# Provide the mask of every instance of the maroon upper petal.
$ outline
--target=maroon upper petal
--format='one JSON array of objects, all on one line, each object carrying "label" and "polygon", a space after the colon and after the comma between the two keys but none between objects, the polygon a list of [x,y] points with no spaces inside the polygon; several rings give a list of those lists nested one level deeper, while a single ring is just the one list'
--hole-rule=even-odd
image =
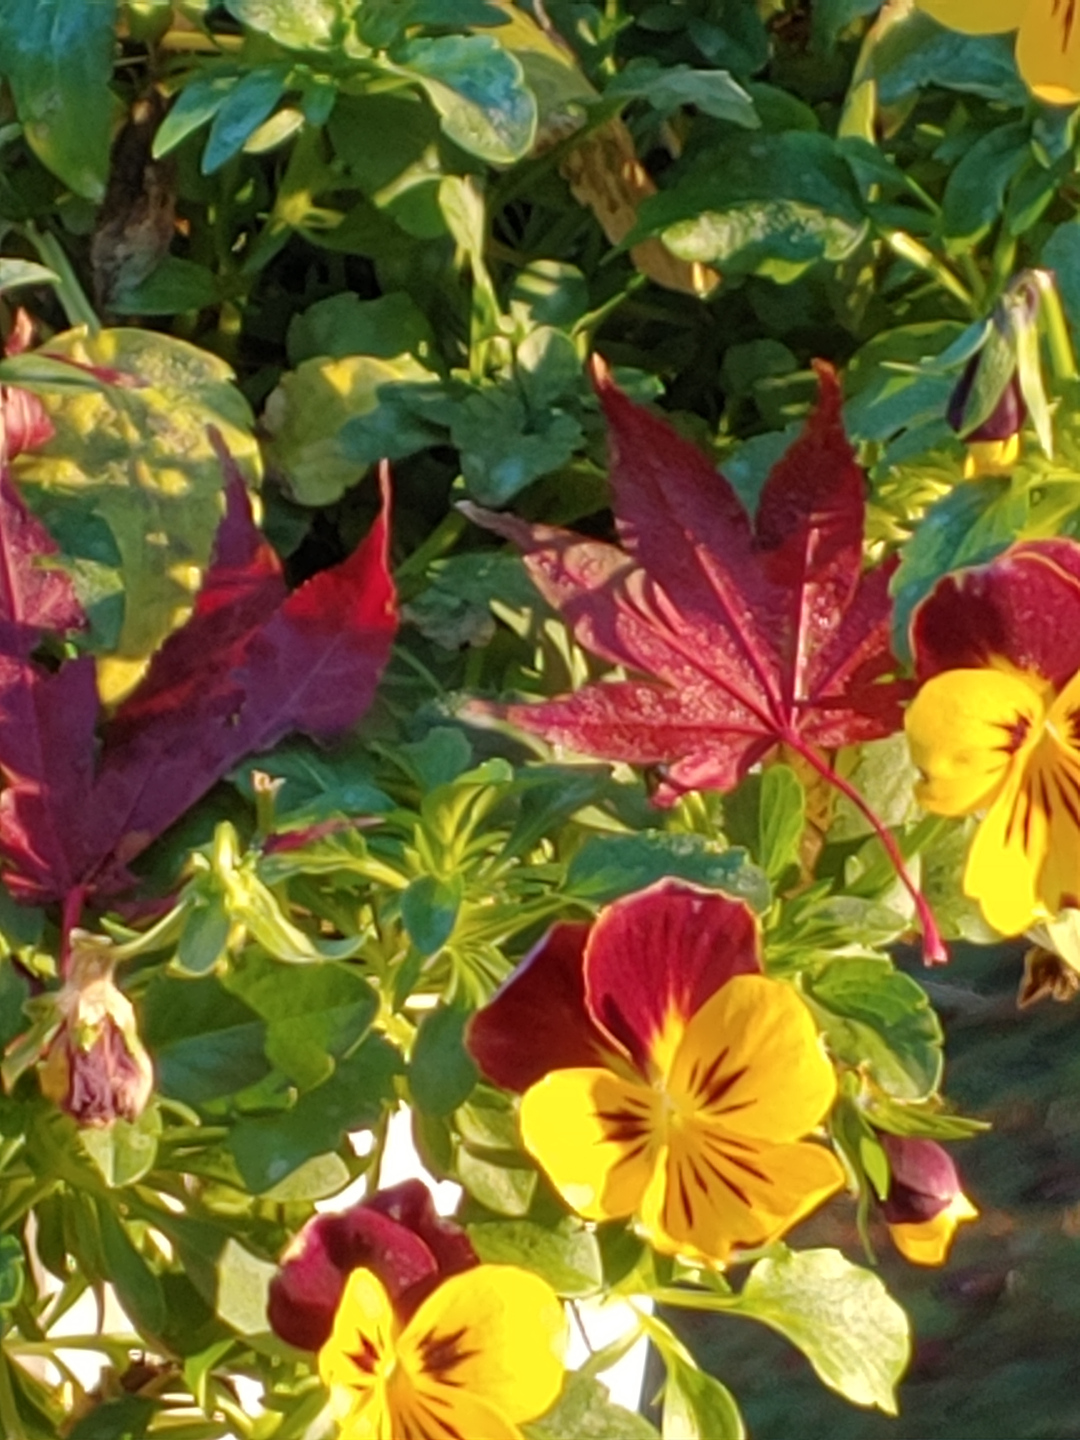
[{"label": "maroon upper petal", "polygon": [[1020,543],[989,563],[943,578],[917,609],[912,622],[912,647],[920,683],[945,670],[983,667],[998,659],[1047,679],[1059,690],[1080,668],[1080,544],[1070,539],[1049,539]]},{"label": "maroon upper petal", "polygon": [[585,1005],[583,957],[590,926],[584,923],[564,923],[552,928],[496,993],[491,1002],[472,1017],[466,1033],[467,1048],[484,1075],[504,1089],[521,1093],[554,1069],[603,1065],[610,1046],[591,1020]]},{"label": "maroon upper petal", "polygon": [[478,1260],[463,1230],[437,1216],[429,1193],[419,1181],[409,1181],[383,1191],[345,1212],[317,1216],[302,1229],[287,1252],[279,1273],[270,1284],[267,1314],[272,1329],[283,1340],[302,1349],[318,1350],[329,1338],[349,1273],[362,1267],[373,1272],[382,1283],[403,1323],[442,1279],[475,1265]]},{"label": "maroon upper petal", "polygon": [[757,920],[744,902],[676,880],[665,880],[613,904],[600,914],[589,936],[584,961],[586,1004],[597,1024],[628,1051],[637,1068],[645,1070],[652,1045],[672,1017],[686,1021],[733,976],[761,972]]}]

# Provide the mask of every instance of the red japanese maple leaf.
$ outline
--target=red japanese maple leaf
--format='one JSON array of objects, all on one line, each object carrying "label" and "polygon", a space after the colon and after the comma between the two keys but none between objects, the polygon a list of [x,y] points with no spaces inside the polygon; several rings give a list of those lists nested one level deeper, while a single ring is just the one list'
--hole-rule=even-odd
[{"label": "red japanese maple leaf", "polygon": [[25,508],[6,471],[0,468],[0,768],[6,785],[0,797],[0,863],[9,890],[23,901],[63,901],[69,928],[88,895],[108,898],[131,882],[125,866],[248,753],[268,748],[292,729],[326,739],[353,726],[369,705],[397,628],[396,595],[387,565],[389,476],[381,474],[383,506],[372,530],[352,556],[288,593],[277,558],[254,524],[243,480],[219,443],[228,481],[226,514],[219,528],[213,555],[191,617],[157,652],[143,681],[96,737],[98,709],[93,660],[83,656],[51,671],[32,657],[42,631],[73,629],[84,620],[64,571],[42,569],[40,559],[56,550],[45,529]]},{"label": "red japanese maple leaf", "polygon": [[803,431],[766,480],[753,524],[731,487],[706,458],[659,417],[627,399],[599,366],[595,378],[609,426],[613,507],[622,547],[464,504],[471,519],[516,543],[538,590],[569,624],[582,647],[642,678],[588,685],[572,695],[532,704],[471,703],[468,714],[503,718],[546,739],[600,757],[659,767],[658,803],[670,804],[692,787],[728,790],[777,746],[787,746],[851,798],[877,831],[918,904],[929,956],[941,959],[942,946],[924,901],[908,878],[895,842],[856,792],[828,764],[822,751],[895,733],[902,725],[901,703],[912,692],[909,682],[894,678],[888,586],[894,563],[863,571],[864,478],[842,428],[840,387],[830,366],[819,364],[820,397]]}]

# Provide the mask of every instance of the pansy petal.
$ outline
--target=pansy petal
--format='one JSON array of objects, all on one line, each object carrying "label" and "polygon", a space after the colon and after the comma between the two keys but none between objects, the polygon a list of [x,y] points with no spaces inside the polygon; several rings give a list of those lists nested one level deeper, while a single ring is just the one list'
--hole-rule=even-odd
[{"label": "pansy petal", "polygon": [[1080,544],[1070,539],[1049,539],[1018,544],[988,564],[945,577],[915,611],[911,636],[917,675],[921,682],[945,670],[975,668],[1003,661],[1002,667],[1034,672],[1060,689],[1080,668]]},{"label": "pansy petal", "polygon": [[[434,1286],[446,1278],[479,1264],[476,1252],[461,1226],[440,1216],[436,1210],[431,1193],[421,1181],[413,1179],[375,1192],[363,1204],[341,1218],[348,1222],[346,1244],[354,1240],[358,1216],[373,1212],[404,1228],[425,1246],[434,1260],[435,1270],[410,1275],[404,1266],[400,1235],[396,1237],[393,1251],[377,1260],[356,1257],[355,1249],[344,1257],[348,1271],[361,1264],[372,1268],[386,1283],[399,1319],[406,1320]],[[335,1241],[331,1240],[331,1249],[334,1254]]]},{"label": "pansy petal", "polygon": [[[470,1393],[511,1422],[527,1422],[544,1413],[554,1402],[562,1386],[567,1332],[564,1308],[550,1285],[535,1274],[515,1266],[483,1265],[445,1281],[422,1305],[398,1341],[399,1361],[425,1399],[448,1388]],[[471,1440],[479,1440],[480,1431],[465,1430]]]},{"label": "pansy petal", "polygon": [[[490,1404],[465,1391],[441,1385],[424,1391],[414,1386],[403,1372],[398,1372],[391,1385],[394,1431],[386,1434],[386,1440],[464,1440],[524,1440],[522,1431]],[[368,1440],[367,1436],[345,1429],[339,1440]]]},{"label": "pansy petal", "polygon": [[268,1299],[268,1318],[274,1332],[288,1343],[303,1349],[317,1350],[328,1340],[349,1273],[361,1267],[375,1271],[393,1301],[427,1281],[438,1281],[439,1264],[429,1245],[411,1230],[365,1203],[346,1213],[317,1216],[302,1229],[283,1258],[281,1269],[270,1283]]},{"label": "pansy petal", "polygon": [[916,0],[916,7],[949,29],[972,35],[1002,33],[1019,27],[1029,6],[1027,0]]},{"label": "pansy petal", "polygon": [[892,1240],[899,1252],[912,1263],[929,1266],[944,1265],[958,1224],[977,1218],[978,1210],[959,1192],[947,1207],[931,1218],[922,1222],[890,1224],[888,1228]]},{"label": "pansy petal", "polygon": [[799,1139],[823,1120],[836,1096],[836,1075],[824,1052],[808,1008],[791,986],[756,974],[734,978],[699,1010],[687,1027],[675,1058],[667,1088],[676,1104],[737,1136],[775,1143]]},{"label": "pansy petal", "polygon": [[978,828],[970,850],[964,876],[964,893],[977,901],[988,923],[1005,936],[1019,934],[1044,912],[1039,900],[1039,880],[1048,851],[1049,835],[1046,816],[1024,774],[1017,769],[993,803]]},{"label": "pansy petal", "polygon": [[601,1064],[611,1046],[592,1021],[586,1008],[583,963],[588,924],[560,924],[547,933],[488,1003],[471,1018],[466,1033],[466,1047],[485,1076],[504,1089],[521,1093],[552,1070]]},{"label": "pansy petal", "polygon": [[1040,100],[1052,105],[1073,105],[1080,101],[1080,25],[1075,10],[1075,0],[1033,0],[1027,6],[1017,39],[1016,54],[1017,65],[1026,84]]},{"label": "pansy petal", "polygon": [[331,1390],[341,1390],[353,1397],[351,1404],[356,1408],[380,1402],[376,1393],[393,1362],[395,1324],[392,1304],[386,1290],[375,1275],[366,1269],[359,1269],[349,1276],[335,1319],[331,1335],[319,1352],[318,1365],[320,1378]]},{"label": "pansy petal", "polygon": [[991,804],[1010,773],[1024,763],[1021,752],[1038,738],[1045,710],[1039,694],[1024,678],[993,669],[961,669],[938,674],[923,685],[904,719],[912,760],[923,776],[916,788],[916,798],[924,808],[940,815],[962,815]]},{"label": "pansy petal", "polygon": [[626,1217],[636,1211],[653,1172],[659,1147],[661,1096],[651,1088],[624,1080],[603,1069],[567,1069],[551,1073],[527,1091],[521,1102],[520,1123],[523,1142],[569,1205],[586,1219],[601,1220]]},{"label": "pansy petal", "polygon": [[735,1141],[714,1125],[690,1122],[672,1131],[671,1143],[644,1200],[641,1213],[643,1226],[656,1249],[723,1265],[732,1249],[753,1247],[776,1239],[844,1185],[844,1170],[834,1154],[822,1146],[808,1143],[777,1145]]},{"label": "pansy petal", "polygon": [[760,972],[758,924],[744,902],[668,879],[604,910],[593,926],[585,951],[586,1002],[593,1017],[629,1054],[643,1074],[665,1072],[685,1022],[732,977]]}]

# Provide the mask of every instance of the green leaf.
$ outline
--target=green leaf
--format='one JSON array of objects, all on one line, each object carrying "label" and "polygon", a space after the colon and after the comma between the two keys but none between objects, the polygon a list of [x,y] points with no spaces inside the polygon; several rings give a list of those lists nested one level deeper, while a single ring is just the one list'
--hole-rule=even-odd
[{"label": "green leaf", "polygon": [[596,1236],[576,1220],[566,1216],[553,1229],[528,1220],[508,1221],[485,1221],[467,1226],[469,1238],[483,1263],[518,1265],[543,1277],[560,1296],[571,1299],[593,1295],[600,1289],[603,1278],[602,1262]]},{"label": "green leaf", "polygon": [[135,1183],[151,1170],[156,1160],[162,1125],[160,1110],[156,1104],[149,1106],[134,1123],[119,1118],[107,1127],[82,1129],[79,1133],[80,1141],[111,1189]]},{"label": "green leaf", "polygon": [[1029,94],[1018,74],[1014,57],[1015,41],[1012,34],[968,35],[947,28],[917,11],[904,18],[904,23],[888,27],[874,46],[865,78],[876,81],[879,107],[890,110],[925,87],[935,86],[980,96],[1000,104],[1023,108],[1029,101]]},{"label": "green leaf", "polygon": [[253,773],[260,772],[281,783],[275,794],[275,815],[283,828],[298,828],[340,816],[363,816],[391,809],[391,801],[376,785],[373,777],[370,751],[348,743],[328,749],[299,738],[283,741],[271,754],[262,755],[244,763],[230,778],[249,802],[254,802]]},{"label": "green leaf", "polygon": [[472,1198],[485,1208],[496,1214],[516,1218],[526,1215],[530,1209],[539,1178],[535,1170],[519,1165],[510,1165],[480,1156],[463,1146],[458,1152],[456,1164],[457,1178]]},{"label": "green leaf", "polygon": [[270,1282],[277,1273],[278,1267],[256,1256],[231,1236],[224,1246],[217,1265],[217,1307],[221,1319],[246,1339],[267,1332],[266,1306]]},{"label": "green leaf", "polygon": [[411,881],[401,898],[401,917],[410,937],[422,955],[433,956],[450,940],[456,924],[464,893],[463,879],[459,874],[445,880],[431,875],[421,875]]},{"label": "green leaf", "polygon": [[224,71],[201,72],[181,91],[155,134],[152,149],[154,159],[160,159],[215,116],[236,83],[237,75],[232,69]]},{"label": "green leaf", "polygon": [[28,285],[55,284],[60,281],[55,272],[40,264],[16,258],[0,258],[0,293]]},{"label": "green leaf", "polygon": [[936,1091],[943,1069],[942,1028],[925,992],[914,979],[894,969],[890,961],[837,957],[819,974],[805,977],[806,992],[815,1007],[833,1053],[848,1065],[867,1067],[874,1080],[885,1092],[901,1100],[922,1100]]},{"label": "green leaf", "polygon": [[445,134],[467,152],[495,164],[507,164],[523,156],[533,144],[537,123],[536,100],[526,85],[521,64],[490,35],[470,35],[412,39],[395,49],[392,57],[402,73],[416,79],[423,88],[440,117]]},{"label": "green leaf", "polygon": [[516,381],[511,380],[472,390],[454,410],[450,437],[461,453],[461,467],[471,496],[484,505],[502,506],[534,480],[567,464],[584,438],[578,419],[559,406],[534,411]]},{"label": "green leaf", "polygon": [[763,912],[771,902],[771,889],[763,872],[750,863],[745,849],[721,850],[701,836],[642,830],[634,835],[592,836],[573,857],[567,871],[566,892],[599,905],[645,887],[668,875],[724,891]]},{"label": "green leaf", "polygon": [[805,795],[801,783],[793,770],[787,764],[770,765],[762,772],[759,799],[760,861],[766,874],[775,884],[790,866],[798,864],[800,843],[805,825]]},{"label": "green leaf", "polygon": [[[216,426],[244,473],[255,474],[259,463],[247,403],[233,383],[232,370],[216,356],[169,336],[133,328],[116,328],[89,337],[83,331],[70,331],[49,341],[48,352],[80,364],[114,368],[135,378],[137,385],[45,396],[43,401],[57,432],[52,440],[12,465],[24,495],[51,531],[56,518],[65,517],[76,533],[84,523],[106,524],[117,547],[124,586],[124,619],[116,651],[99,658],[98,683],[106,702],[114,703],[135,683],[147,658],[190,611],[194,589],[206,564],[222,510],[223,471],[207,435],[207,426]],[[61,367],[76,378],[87,374],[68,362]]]},{"label": "green leaf", "polygon": [[29,1021],[23,1011],[23,1006],[30,994],[29,980],[16,967],[8,957],[4,956],[0,961],[0,1054],[6,1049],[9,1043],[29,1027]]},{"label": "green leaf", "polygon": [[151,1422],[159,1407],[156,1401],[145,1396],[127,1395],[122,1398],[106,1400],[84,1415],[67,1434],[69,1440],[144,1440]]},{"label": "green leaf", "polygon": [[223,297],[222,287],[212,270],[192,261],[171,255],[165,257],[150,273],[136,284],[120,288],[110,301],[110,308],[118,314],[144,315],[170,315],[199,309],[219,303]]},{"label": "green leaf", "polygon": [[205,894],[195,893],[183,927],[174,959],[177,967],[189,975],[202,975],[213,969],[225,951],[232,920],[219,890],[215,888]]},{"label": "green leaf", "polygon": [[1080,221],[1072,220],[1057,226],[1050,235],[1042,249],[1040,263],[1054,272],[1056,283],[1066,314],[1074,332],[1080,330]]},{"label": "green leaf", "polygon": [[672,1349],[663,1355],[668,1374],[663,1393],[662,1440],[746,1440],[746,1431],[737,1405],[729,1390],[717,1379],[693,1365],[686,1363]]},{"label": "green leaf", "polygon": [[816,132],[790,131],[777,135],[762,133],[738,136],[710,151],[708,167],[704,164],[640,206],[638,224],[629,238],[631,242],[659,232],[665,244],[684,260],[717,263],[732,273],[760,273],[785,284],[817,260],[840,261],[862,241],[868,225],[858,187],[842,154],[828,137]]},{"label": "green leaf", "polygon": [[414,1101],[420,1109],[434,1115],[447,1115],[468,1098],[476,1083],[479,1073],[464,1045],[464,1031],[471,1012],[456,1006],[440,1005],[422,1019],[413,1045],[408,1068],[409,1085]]},{"label": "green leaf", "polygon": [[124,1225],[108,1204],[100,1203],[95,1206],[99,1220],[103,1255],[110,1282],[114,1287],[121,1304],[139,1330],[151,1337],[161,1332],[166,1322],[166,1307],[159,1279],[133,1243]]},{"label": "green leaf", "polygon": [[0,71],[9,82],[26,139],[39,159],[77,195],[97,203],[104,199],[116,102],[108,86],[112,76],[117,10],[115,0],[5,0],[0,6]]},{"label": "green leaf", "polygon": [[290,361],[293,366],[320,356],[337,359],[350,355],[368,355],[388,360],[407,352],[422,358],[430,353],[434,343],[432,331],[427,319],[408,294],[397,290],[373,300],[363,300],[351,293],[332,295],[293,317],[289,325],[287,341]]},{"label": "green leaf", "polygon": [[583,1440],[658,1440],[656,1429],[642,1417],[610,1401],[608,1389],[602,1382],[578,1373],[568,1373],[562,1392],[554,1407],[538,1420],[522,1427],[523,1433],[531,1440]]},{"label": "green leaf", "polygon": [[682,64],[664,66],[654,59],[636,59],[610,80],[603,92],[605,100],[614,96],[645,99],[652,108],[665,115],[682,106],[692,106],[703,113],[749,129],[757,129],[761,123],[750,97],[726,70],[697,70]]},{"label": "green leaf", "polygon": [[951,171],[944,193],[941,226],[949,240],[971,241],[1001,217],[1007,186],[1030,156],[1030,129],[1026,122],[1010,125],[997,125],[973,143]]},{"label": "green leaf", "polygon": [[142,1014],[144,1039],[154,1058],[161,1092],[194,1106],[234,1094],[264,1078],[270,1068],[265,1056],[266,1024],[246,1005],[232,995],[214,977],[192,980],[157,974],[147,987]]},{"label": "green leaf", "polygon": [[401,1055],[379,1035],[369,1035],[353,1053],[338,1061],[332,1074],[324,1083],[300,1095],[291,1109],[271,1115],[237,1121],[227,1142],[246,1186],[255,1194],[282,1193],[283,1183],[307,1162],[340,1147],[349,1133],[374,1126],[394,1103],[394,1079],[402,1069]]},{"label": "green leaf", "polygon": [[897,1414],[895,1387],[911,1356],[907,1315],[890,1295],[878,1275],[848,1262],[840,1252],[829,1248],[794,1252],[760,1260],[750,1271],[734,1311],[758,1320],[782,1334],[803,1352],[823,1382],[856,1405],[876,1406],[891,1415]]},{"label": "green leaf", "polygon": [[236,82],[216,110],[201,163],[203,175],[212,175],[242,149],[247,140],[272,112],[286,89],[290,68],[287,64],[276,64],[249,71]]},{"label": "green leaf", "polygon": [[320,1084],[334,1071],[334,1064],[352,1050],[366,1035],[378,1009],[378,999],[370,985],[354,967],[330,961],[285,969],[273,960],[250,952],[237,961],[222,983],[267,1022],[266,1057],[303,1091]]},{"label": "green leaf", "polygon": [[0,1316],[18,1304],[21,1297],[25,1280],[25,1256],[21,1242],[14,1233],[0,1234]]},{"label": "green leaf", "polygon": [[247,28],[268,35],[283,47],[300,50],[324,50],[336,46],[343,37],[346,27],[345,21],[348,8],[339,0],[226,0],[225,8]]},{"label": "green leaf", "polygon": [[350,355],[337,359],[318,357],[302,362],[295,370],[285,373],[268,400],[263,420],[270,437],[269,451],[273,464],[283,474],[293,498],[304,505],[329,505],[360,480],[373,463],[382,458],[401,459],[437,441],[440,432],[411,406],[412,391],[431,390],[441,396],[442,386],[435,376],[406,353],[389,360],[363,355]]}]

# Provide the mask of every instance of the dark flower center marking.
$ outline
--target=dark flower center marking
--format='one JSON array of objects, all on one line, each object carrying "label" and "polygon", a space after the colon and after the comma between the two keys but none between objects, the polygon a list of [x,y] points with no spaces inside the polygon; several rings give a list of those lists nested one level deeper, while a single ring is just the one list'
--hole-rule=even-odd
[{"label": "dark flower center marking", "polygon": [[1002,721],[996,722],[996,727],[1004,732],[1007,738],[1004,744],[995,748],[1008,755],[1016,754],[1022,746],[1030,732],[1032,723],[1030,717],[1018,711],[1010,721]]},{"label": "dark flower center marking", "polygon": [[347,1356],[357,1368],[364,1374],[374,1374],[380,1359],[380,1351],[368,1336],[358,1334],[357,1338],[360,1343],[360,1350]]},{"label": "dark flower center marking", "polygon": [[1062,54],[1067,51],[1070,41],[1075,15],[1075,0],[1053,0],[1052,13],[1054,17],[1060,16],[1062,31]]},{"label": "dark flower center marking", "polygon": [[478,1351],[463,1348],[462,1342],[466,1334],[465,1326],[442,1336],[433,1330],[421,1339],[418,1345],[421,1367],[426,1373],[435,1377],[442,1383],[449,1385],[460,1385],[462,1381],[452,1378],[449,1372],[462,1363],[476,1355]]}]

